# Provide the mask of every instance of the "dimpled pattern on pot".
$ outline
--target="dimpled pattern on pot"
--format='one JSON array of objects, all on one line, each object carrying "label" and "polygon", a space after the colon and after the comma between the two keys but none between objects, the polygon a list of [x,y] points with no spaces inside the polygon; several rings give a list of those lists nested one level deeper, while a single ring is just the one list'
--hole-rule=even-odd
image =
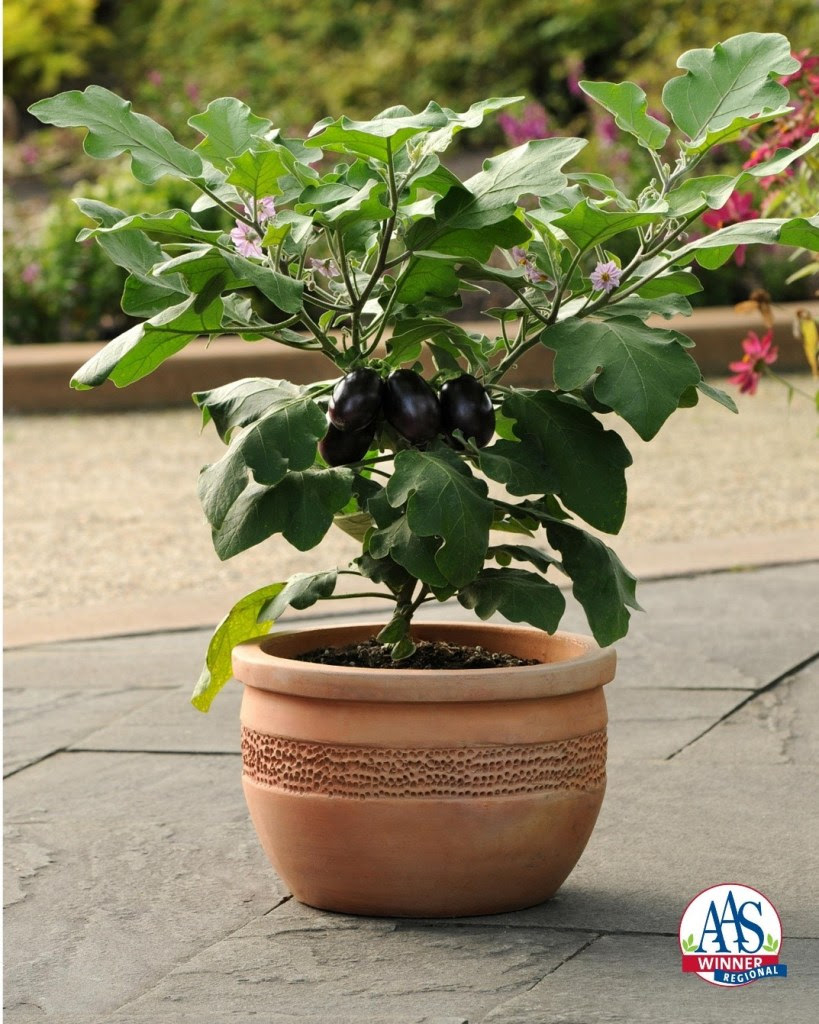
[{"label": "dimpled pattern on pot", "polygon": [[416,624],[415,636],[483,646],[542,661],[538,665],[458,672],[354,669],[292,660],[292,654],[367,639],[378,627],[347,626],[270,636],[239,646],[234,653],[234,673],[246,684],[242,710],[244,791],[258,835],[273,865],[298,900],[317,907],[350,913],[415,917],[441,917],[502,912],[536,904],[552,896],[577,862],[594,826],[605,789],[606,710],[602,686],[613,677],[615,656],[586,638],[505,626]]}]

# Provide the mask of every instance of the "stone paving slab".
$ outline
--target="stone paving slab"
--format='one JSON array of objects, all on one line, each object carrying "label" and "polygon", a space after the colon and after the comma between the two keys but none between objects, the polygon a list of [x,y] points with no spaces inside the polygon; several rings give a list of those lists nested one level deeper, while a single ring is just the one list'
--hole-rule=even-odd
[{"label": "stone paving slab", "polygon": [[438,1015],[480,1020],[496,1005],[528,989],[586,943],[589,937],[574,932],[462,927],[444,924],[434,930],[414,923],[327,915],[304,916],[296,903],[290,903],[237,931],[178,968],[145,996],[126,1005],[109,1018],[111,1024],[146,1024],[203,1021],[222,1024],[247,1021],[251,992],[253,1009],[268,1007],[283,1021],[321,1020],[343,1022],[414,1021]]},{"label": "stone paving slab", "polygon": [[772,1024],[777,1021],[792,1024],[815,1024],[819,985],[819,940],[783,940],[783,961],[788,964],[789,978],[764,980],[727,992],[692,975],[683,975],[680,969],[680,953],[676,938],[641,937],[604,935],[521,996],[508,1000],[482,1019],[482,1024],[689,1024],[725,1024],[731,1020],[747,1024]]},{"label": "stone paving slab", "polygon": [[287,892],[267,865],[243,806],[238,758],[161,755],[65,753],[27,769],[7,781],[5,855],[6,1021],[53,1020],[65,1024],[87,1024],[156,984],[172,968],[278,904]]},{"label": "stone paving slab", "polygon": [[150,692],[144,690],[68,689],[25,688],[7,685],[4,689],[4,724],[3,771],[5,776],[39,760],[82,739],[97,727],[110,723],[134,708],[151,702]]},{"label": "stone paving slab", "polygon": [[757,764],[787,764],[816,765],[819,754],[819,662],[815,661],[803,670],[784,680],[770,691],[760,695],[728,719],[715,727],[694,746],[681,751],[680,758],[687,760],[702,758],[715,765],[727,763],[740,767]]},{"label": "stone paving slab", "polygon": [[[6,1019],[14,1023],[121,1024],[146,1022],[206,1024],[262,1019],[267,1024],[470,1024],[646,1022],[723,1021],[724,994],[681,974],[674,935],[683,906],[706,885],[736,879],[765,891],[782,915],[789,980],[752,984],[741,997],[743,1020],[804,1020],[816,946],[819,905],[815,787],[819,702],[817,663],[793,669],[817,653],[813,607],[817,566],[800,566],[647,584],[641,598],[652,614],[635,619],[632,635],[620,645],[619,677],[609,689],[611,748],[608,791],[597,828],[575,872],[553,902],[515,914],[444,922],[380,921],[325,914],[292,902],[259,849],[241,794],[236,715],[241,689],[233,683],[206,718],[187,705],[209,634],[201,631],[55,645],[9,652],[6,658],[13,757],[52,747],[58,752],[17,772],[6,783]],[[462,608],[435,609],[439,618],[464,618]],[[579,612],[573,607],[566,626],[583,629]]]}]

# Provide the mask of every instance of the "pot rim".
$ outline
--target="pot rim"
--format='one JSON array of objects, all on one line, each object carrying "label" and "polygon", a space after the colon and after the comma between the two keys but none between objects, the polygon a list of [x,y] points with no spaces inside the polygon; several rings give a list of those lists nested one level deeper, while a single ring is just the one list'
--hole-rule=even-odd
[{"label": "pot rim", "polygon": [[378,631],[383,624],[366,622],[289,630],[261,636],[238,645],[233,650],[233,673],[239,681],[254,688],[282,694],[336,700],[416,703],[505,701],[564,695],[600,687],[615,678],[616,652],[611,648],[601,648],[590,636],[561,631],[551,634],[518,625],[426,621],[413,624],[412,635],[422,639],[443,639],[500,650],[544,659],[535,665],[461,670],[409,669],[379,669],[327,665],[296,660],[292,656],[322,645],[352,643]]}]

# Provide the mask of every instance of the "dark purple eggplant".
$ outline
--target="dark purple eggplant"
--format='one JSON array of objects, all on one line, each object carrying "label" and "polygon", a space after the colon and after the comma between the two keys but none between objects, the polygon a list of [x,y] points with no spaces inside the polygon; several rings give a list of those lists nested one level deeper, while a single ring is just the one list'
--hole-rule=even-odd
[{"label": "dark purple eggplant", "polygon": [[437,396],[427,382],[412,370],[400,369],[393,372],[387,379],[383,404],[385,417],[400,434],[413,444],[422,444],[431,440],[439,433],[441,420],[441,409]]},{"label": "dark purple eggplant", "polygon": [[337,466],[346,465],[361,460],[370,448],[374,439],[375,431],[374,421],[357,430],[340,430],[329,422],[326,435],[319,441],[318,449],[322,457],[329,466]]},{"label": "dark purple eggplant", "polygon": [[372,422],[379,413],[382,401],[383,383],[380,376],[374,369],[361,368],[349,372],[336,386],[329,404],[328,415],[333,426],[344,431],[361,429]]},{"label": "dark purple eggplant", "polygon": [[472,438],[478,447],[486,446],[493,436],[495,429],[495,413],[490,397],[484,388],[475,378],[467,373],[457,378],[446,382],[442,387],[439,394],[442,416],[442,425],[445,432],[451,436],[454,430],[459,429],[467,439]]}]

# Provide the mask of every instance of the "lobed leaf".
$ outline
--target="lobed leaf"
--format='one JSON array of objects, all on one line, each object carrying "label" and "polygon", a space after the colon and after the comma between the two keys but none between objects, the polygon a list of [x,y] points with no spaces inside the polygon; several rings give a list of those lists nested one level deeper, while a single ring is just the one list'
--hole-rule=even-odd
[{"label": "lobed leaf", "polygon": [[507,568],[493,569],[483,569],[474,580],[458,592],[458,601],[463,607],[475,611],[479,618],[486,620],[497,612],[511,622],[524,622],[551,633],[555,632],[565,609],[565,600],[559,588],[536,573],[520,569]]},{"label": "lobed leaf", "polygon": [[687,73],[666,83],[662,98],[675,123],[690,138],[684,145],[689,152],[698,153],[737,136],[746,127],[779,116],[788,110],[789,92],[777,80],[777,76],[786,75],[798,69],[800,64],[791,54],[790,44],[784,35],[773,33],[765,34],[750,32],[733,37],[711,49],[694,49],[683,54],[676,63]]},{"label": "lobed leaf", "polygon": [[583,608],[595,639],[602,646],[607,646],[626,635],[630,617],[629,609],[641,610],[636,598],[636,580],[624,567],[615,553],[599,539],[568,523],[546,522],[546,531],[550,545],[560,551],[564,570],[573,582],[572,592]]},{"label": "lobed leaf", "polygon": [[649,327],[631,315],[604,322],[572,319],[561,321],[542,334],[542,343],[556,352],[554,367],[555,382],[562,390],[571,391],[580,387],[600,368],[594,388],[595,397],[625,418],[644,440],[650,440],[678,406],[680,397],[687,387],[697,384],[701,376],[698,366],[681,344],[677,332]]},{"label": "lobed leaf", "polygon": [[618,83],[580,81],[579,88],[615,117],[615,122],[618,127],[634,136],[642,147],[653,150],[660,150],[664,145],[670,132],[669,127],[647,113],[647,100],[645,92],[635,84],[630,82]]},{"label": "lobed leaf", "polygon": [[455,586],[462,586],[474,579],[484,562],[488,545],[489,531],[493,518],[493,507],[487,496],[487,485],[473,476],[465,463],[449,450],[442,449],[435,451],[404,450],[396,455],[394,472],[386,486],[386,496],[393,509],[407,503],[407,521],[411,530],[420,537],[440,537],[444,542],[435,554],[435,562],[444,577]]}]

